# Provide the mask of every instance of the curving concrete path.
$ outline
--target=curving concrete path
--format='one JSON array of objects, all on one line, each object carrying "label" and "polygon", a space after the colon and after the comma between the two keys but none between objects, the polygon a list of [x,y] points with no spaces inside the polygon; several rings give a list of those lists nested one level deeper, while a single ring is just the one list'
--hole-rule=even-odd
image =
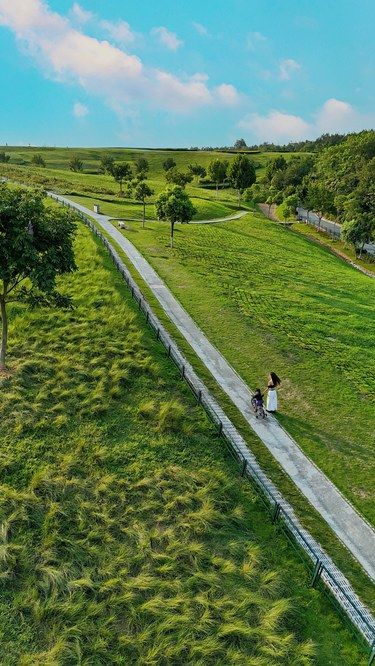
[{"label": "curving concrete path", "polygon": [[303,452],[293,439],[270,414],[265,421],[257,420],[250,405],[251,391],[242,379],[204,334],[170,291],[156,272],[136,248],[110,221],[108,216],[96,214],[87,208],[64,197],[53,194],[61,203],[66,203],[94,219],[118,244],[151,290],[168,316],[185,338],[222,388],[241,412],[248,423],[303,494],[326,521],[341,541],[362,566],[371,579],[375,580],[375,531],[344,497],[336,487],[324,474]]}]

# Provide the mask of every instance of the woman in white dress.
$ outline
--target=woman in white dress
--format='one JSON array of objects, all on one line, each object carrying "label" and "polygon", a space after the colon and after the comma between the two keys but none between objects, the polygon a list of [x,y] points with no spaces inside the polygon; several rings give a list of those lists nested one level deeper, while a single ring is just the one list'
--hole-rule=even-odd
[{"label": "woman in white dress", "polygon": [[266,408],[268,412],[277,412],[277,389],[281,382],[280,378],[273,372],[271,372],[268,377],[267,394],[267,404]]}]

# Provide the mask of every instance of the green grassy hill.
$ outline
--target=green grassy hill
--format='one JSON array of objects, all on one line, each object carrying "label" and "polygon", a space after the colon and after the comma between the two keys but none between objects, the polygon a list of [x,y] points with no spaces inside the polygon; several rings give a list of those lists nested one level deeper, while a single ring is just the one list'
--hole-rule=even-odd
[{"label": "green grassy hill", "polygon": [[[166,184],[163,163],[167,158],[172,157],[181,171],[187,171],[189,164],[197,162],[207,168],[210,161],[214,158],[233,160],[235,154],[204,151],[178,151],[105,148],[101,149],[35,148],[3,147],[4,151],[12,158],[8,165],[0,164],[0,173],[20,180],[42,185],[43,187],[71,195],[77,202],[83,196],[88,207],[92,208],[95,203],[100,203],[102,212],[110,216],[141,219],[141,205],[131,200],[118,197],[118,186],[110,175],[104,175],[99,172],[100,159],[106,154],[112,155],[117,162],[126,161],[133,163],[138,157],[144,157],[149,161],[150,169],[148,176],[149,183],[157,196]],[[186,187],[197,210],[195,219],[209,219],[229,216],[237,206],[237,196],[232,189],[220,190],[218,198],[215,191],[198,186],[196,181]],[[257,167],[257,178],[261,177],[269,160],[276,157],[277,153],[255,154],[252,158]],[[69,161],[73,154],[78,155],[84,164],[84,173],[74,173],[69,170]],[[47,168],[38,168],[31,165],[31,159],[36,153],[40,153],[46,161]],[[154,196],[147,207],[147,219],[155,219]]]},{"label": "green grassy hill", "polygon": [[308,586],[307,576],[293,549],[269,522],[250,485],[242,480],[201,409],[197,406],[174,367],[148,329],[105,253],[85,228],[79,227],[76,248],[79,271],[61,281],[61,289],[74,297],[73,311],[27,310],[19,304],[12,307],[9,364],[12,370],[9,378],[1,378],[0,407],[1,468],[0,661],[4,666],[90,664],[191,664],[316,665],[358,666],[367,662],[322,595]]}]

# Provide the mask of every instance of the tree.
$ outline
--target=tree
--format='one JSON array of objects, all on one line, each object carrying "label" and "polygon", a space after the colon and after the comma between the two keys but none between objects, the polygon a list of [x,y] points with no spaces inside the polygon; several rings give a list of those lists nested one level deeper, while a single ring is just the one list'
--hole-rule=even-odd
[{"label": "tree", "polygon": [[197,163],[193,164],[189,164],[188,168],[191,174],[196,178],[198,182],[199,178],[204,178],[206,175],[206,169],[201,165]]},{"label": "tree", "polygon": [[166,179],[167,183],[177,185],[185,189],[186,184],[192,181],[193,177],[192,173],[184,173],[179,171],[175,168],[169,169],[166,173]]},{"label": "tree", "polygon": [[149,164],[148,160],[142,157],[139,157],[135,162],[135,172],[138,178],[141,179],[145,179],[146,175],[149,170]]},{"label": "tree", "polygon": [[238,196],[238,207],[240,207],[241,197],[246,188],[250,187],[252,184],[256,182],[256,174],[253,162],[245,155],[238,154],[229,166],[228,175],[229,181],[233,188],[237,190]]},{"label": "tree", "polygon": [[166,172],[173,168],[177,167],[176,163],[172,157],[168,158],[163,162],[163,168]]},{"label": "tree", "polygon": [[211,179],[216,185],[216,196],[218,196],[218,191],[219,187],[224,181],[226,177],[228,168],[228,161],[224,160],[214,159],[209,164],[208,169],[209,175]]},{"label": "tree", "polygon": [[114,158],[111,154],[107,153],[102,156],[100,163],[100,171],[103,173],[107,173],[111,175],[112,175],[113,165],[114,167],[115,162]]},{"label": "tree", "polygon": [[111,174],[116,182],[119,184],[119,192],[118,196],[123,196],[123,191],[122,187],[124,181],[130,181],[133,176],[131,166],[127,161],[122,163],[118,163],[113,165],[111,172]]},{"label": "tree", "polygon": [[369,243],[375,239],[375,219],[369,216],[365,216],[361,218],[356,218],[347,221],[342,225],[341,230],[342,237],[346,242],[351,243],[354,247],[357,256],[359,251],[359,256],[361,258],[365,243]]},{"label": "tree", "polygon": [[315,211],[318,217],[318,229],[320,232],[321,224],[321,220],[324,214],[335,213],[334,200],[332,193],[328,190],[324,184],[318,181],[312,181],[308,186],[307,198],[309,202],[311,209]]},{"label": "tree", "polygon": [[187,223],[191,220],[196,211],[196,210],[191,201],[189,196],[182,187],[178,186],[170,187],[160,194],[156,202],[156,211],[158,219],[169,221],[171,230],[170,239],[171,248],[173,248],[174,227],[176,222]]},{"label": "tree", "polygon": [[0,163],[8,163],[10,160],[10,155],[6,154],[3,150],[1,153],[0,151]]},{"label": "tree", "polygon": [[44,196],[42,192],[20,188],[10,189],[4,183],[0,187],[0,303],[1,323],[0,372],[5,370],[8,335],[8,319],[7,304],[13,301],[21,301],[32,306],[40,304],[52,306],[69,307],[70,299],[56,291],[56,277],[76,270],[72,244],[75,231],[75,223],[71,212],[63,209],[44,206]]},{"label": "tree", "polygon": [[298,205],[298,198],[296,194],[292,194],[285,199],[284,204],[284,213],[286,217],[291,217],[295,220],[296,213],[296,209]]},{"label": "tree", "polygon": [[146,199],[154,194],[154,190],[150,188],[146,182],[142,181],[136,186],[135,193],[135,199],[143,204],[143,208],[142,229],[145,225],[145,209]]},{"label": "tree", "polygon": [[69,169],[74,172],[82,172],[84,168],[84,166],[83,162],[77,155],[73,155],[70,160],[69,163]]},{"label": "tree", "polygon": [[246,141],[242,138],[238,139],[237,139],[234,144],[234,148],[237,150],[246,149],[247,147]]},{"label": "tree", "polygon": [[39,154],[34,154],[32,158],[31,163],[37,166],[43,167],[44,168],[46,167],[46,163],[42,155],[38,153]]}]

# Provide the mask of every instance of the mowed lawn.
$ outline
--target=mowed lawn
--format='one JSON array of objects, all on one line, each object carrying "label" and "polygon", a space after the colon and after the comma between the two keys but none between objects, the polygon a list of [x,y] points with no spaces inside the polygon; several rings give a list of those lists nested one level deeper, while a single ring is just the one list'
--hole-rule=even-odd
[{"label": "mowed lawn", "polygon": [[279,419],[304,450],[368,519],[375,523],[374,481],[375,385],[375,283],[323,249],[269,221],[259,214],[250,214],[238,221],[212,225],[178,227],[173,252],[168,247],[168,227],[160,223],[149,224],[144,231],[135,225],[125,233],[150,261],[195,320],[251,387],[265,387],[269,370],[276,371],[282,379]]},{"label": "mowed lawn", "polygon": [[309,587],[307,575],[294,550],[272,526],[251,486],[241,479],[222,442],[146,325],[105,253],[86,229],[80,226],[76,244],[79,271],[63,280],[59,286],[73,297],[74,309],[67,311],[39,309],[28,311],[21,305],[12,307],[9,357],[10,377],[1,379],[0,421],[2,483],[1,492],[0,662],[3,666],[69,664],[256,664],[260,666],[359,665],[367,661],[322,594]]}]

